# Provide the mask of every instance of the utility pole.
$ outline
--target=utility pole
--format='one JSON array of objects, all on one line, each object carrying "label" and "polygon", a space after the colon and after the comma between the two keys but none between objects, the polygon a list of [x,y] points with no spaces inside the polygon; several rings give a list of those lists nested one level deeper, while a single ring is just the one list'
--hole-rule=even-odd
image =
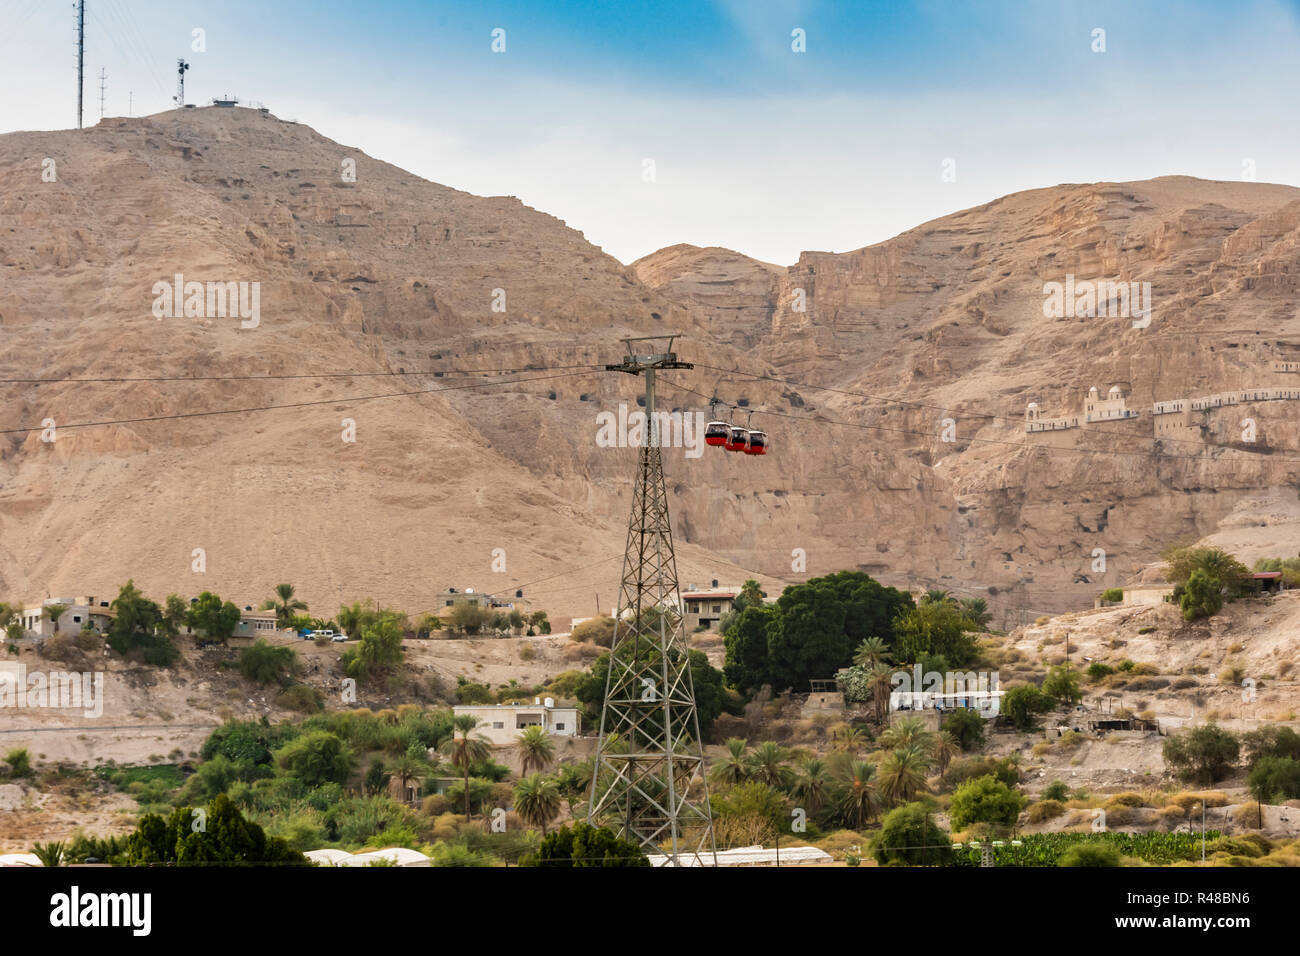
[{"label": "utility pole", "polygon": [[[622,838],[633,842],[649,853],[661,853],[661,844],[669,845],[669,866],[717,865],[700,732],[684,628],[655,408],[655,372],[660,369],[691,369],[693,365],[678,361],[671,348],[676,334],[624,339],[628,353],[621,364],[605,366],[606,370],[645,376],[645,439],[639,453],[622,575],[616,610],[587,821],[598,826],[608,822]],[[698,780],[701,796],[692,801],[689,788]],[[649,343],[665,341],[662,351]]]},{"label": "utility pole", "polygon": [[84,33],[85,11],[85,0],[78,0],[77,37],[77,128],[83,128],[83,101],[84,79]]},{"label": "utility pole", "polygon": [[102,122],[105,114],[105,101],[106,79],[106,68],[101,67],[100,82],[100,117]]},{"label": "utility pole", "polygon": [[129,91],[128,98],[129,96],[128,105],[128,116],[133,116],[133,91]]}]

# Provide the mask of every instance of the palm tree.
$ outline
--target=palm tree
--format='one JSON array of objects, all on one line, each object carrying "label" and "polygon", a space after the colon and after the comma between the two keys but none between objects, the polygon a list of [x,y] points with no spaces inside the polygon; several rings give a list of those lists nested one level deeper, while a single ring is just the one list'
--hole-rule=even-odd
[{"label": "palm tree", "polygon": [[52,842],[48,844],[35,843],[31,852],[38,858],[44,867],[57,867],[63,865],[66,854],[66,846],[61,842]]},{"label": "palm tree", "polygon": [[988,609],[987,601],[983,598],[974,597],[961,600],[960,607],[965,616],[980,628],[984,628],[992,616]]},{"label": "palm tree", "polygon": [[893,670],[887,665],[883,663],[877,663],[867,674],[867,685],[872,694],[875,707],[876,721],[883,724],[886,718],[892,690],[894,686],[893,679]]},{"label": "palm tree", "polygon": [[790,755],[787,749],[771,741],[765,741],[755,748],[750,758],[750,778],[775,789],[787,790],[793,780],[793,771],[785,764]]},{"label": "palm tree", "polygon": [[747,753],[747,742],[740,738],[730,738],[726,742],[727,755],[714,765],[711,770],[711,775],[717,784],[737,784],[745,781],[750,776],[750,759]]},{"label": "palm tree", "polygon": [[879,745],[886,749],[896,749],[914,745],[929,749],[932,745],[932,733],[926,729],[923,720],[918,716],[910,715],[899,718],[879,735]]},{"label": "palm tree", "polygon": [[919,602],[921,604],[942,604],[953,600],[951,593],[943,589],[933,588],[927,590],[922,596]]},{"label": "palm tree", "polygon": [[540,726],[534,725],[528,727],[518,735],[516,749],[520,757],[522,774],[527,775],[532,771],[543,771],[554,760],[555,746],[551,736]]},{"label": "palm tree", "polygon": [[59,619],[68,609],[68,605],[57,603],[45,605],[44,612],[54,625],[54,633],[59,633]]},{"label": "palm tree", "polygon": [[547,824],[559,814],[561,806],[561,795],[555,780],[536,773],[519,780],[514,790],[515,811],[529,825],[540,826],[544,837],[547,831]]},{"label": "palm tree", "polygon": [[931,753],[937,770],[940,775],[944,774],[951,760],[962,753],[962,748],[951,732],[941,730],[932,738]]},{"label": "palm tree", "polygon": [[815,815],[828,801],[832,782],[825,762],[815,758],[808,758],[802,763],[801,770],[791,787],[790,794],[809,814]]},{"label": "palm tree", "polygon": [[745,598],[748,606],[754,606],[761,607],[763,603],[763,598],[767,595],[762,591],[758,582],[753,579],[748,579],[743,584],[740,591],[740,596]]},{"label": "palm tree", "polygon": [[853,658],[853,664],[870,669],[882,662],[889,656],[888,647],[882,638],[873,636],[865,639],[858,645]]},{"label": "palm tree", "polygon": [[403,754],[394,760],[389,769],[392,778],[398,781],[403,800],[405,801],[409,782],[421,776],[429,769],[427,763],[409,754]]},{"label": "palm tree", "polygon": [[866,761],[854,761],[850,766],[843,790],[838,794],[837,809],[842,820],[853,829],[860,830],[877,816],[883,804],[881,795],[873,778],[876,770],[874,765]]},{"label": "palm tree", "polygon": [[832,749],[854,752],[861,750],[866,742],[866,736],[861,728],[845,725],[832,731],[831,738]]},{"label": "palm tree", "polygon": [[891,804],[909,803],[917,793],[926,789],[926,778],[930,763],[929,757],[920,746],[913,744],[892,751],[881,761],[879,769],[880,790]]},{"label": "palm tree", "polygon": [[470,733],[481,723],[476,717],[469,715],[458,715],[453,720],[453,736],[442,744],[440,750],[449,757],[451,763],[463,773],[466,821],[470,820],[470,797],[469,776],[471,765],[485,761],[491,757],[491,742],[481,734]]},{"label": "palm tree", "polygon": [[295,599],[295,587],[290,584],[278,584],[274,590],[279,600],[274,606],[276,612],[277,624],[281,628],[289,626],[292,622],[296,611],[308,609],[308,605],[303,601]]}]

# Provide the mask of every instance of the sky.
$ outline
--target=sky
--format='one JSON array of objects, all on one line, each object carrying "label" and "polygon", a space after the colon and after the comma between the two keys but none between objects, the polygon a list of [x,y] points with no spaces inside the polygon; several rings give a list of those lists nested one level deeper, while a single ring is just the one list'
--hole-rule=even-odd
[{"label": "sky", "polygon": [[[932,219],[1021,190],[1069,182],[1124,181],[1176,174],[1300,185],[1300,127],[1294,122],[1300,79],[1300,0],[1072,2],[1068,0],[909,0],[842,2],[803,0],[428,2],[86,0],[85,124],[99,122],[101,69],[106,72],[104,115],[144,115],[172,108],[178,56],[187,58],[186,101],[201,105],[225,93],[264,103],[272,112],[428,179],[480,195],[510,195],[561,219],[625,264],[675,242],[727,247],[778,265],[791,265],[804,250],[844,252],[878,242]],[[7,84],[0,106],[0,133],[76,126],[75,7],[66,0],[0,0],[0,61]]]}]

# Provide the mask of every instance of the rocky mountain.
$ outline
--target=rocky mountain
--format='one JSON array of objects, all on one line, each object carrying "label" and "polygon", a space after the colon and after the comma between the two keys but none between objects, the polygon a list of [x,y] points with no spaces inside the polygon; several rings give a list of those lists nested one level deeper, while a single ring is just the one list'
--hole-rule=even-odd
[{"label": "rocky mountain", "polygon": [[[1020,613],[1074,609],[1143,566],[1169,541],[1243,528],[1262,554],[1300,551],[1292,505],[1300,462],[1294,401],[1267,401],[1204,412],[1173,439],[1155,437],[1152,402],[1295,382],[1271,363],[1293,357],[1300,189],[1171,177],[1143,183],[1072,185],[1015,194],[848,254],[808,252],[786,269],[720,249],[673,246],[624,267],[563,222],[507,197],[479,198],[424,180],[258,110],[211,107],[105,121],[88,130],[0,135],[0,596],[108,594],[129,577],[153,596],[211,589],[248,603],[288,580],[320,612],[365,596],[423,611],[445,585],[514,592],[560,617],[612,606],[636,452],[598,443],[600,413],[635,408],[641,381],[601,369],[622,356],[621,336],[681,331],[678,353],[697,367],[660,376],[660,407],[707,414],[710,396],[749,408],[774,444],[765,458],[674,450],[666,457],[682,585],[760,577],[768,585],[859,566],[891,583],[940,585]],[[1143,329],[1126,317],[1044,317],[1044,282],[1150,282],[1154,319]],[[1049,417],[1081,414],[1087,388],[1121,385],[1139,418],[1026,435],[1022,416],[1031,400]],[[163,300],[177,277],[203,283],[257,283],[257,315],[186,314]],[[1243,417],[1257,421],[1257,441],[1239,440]],[[1106,571],[1094,571],[1094,548],[1106,550]]]}]

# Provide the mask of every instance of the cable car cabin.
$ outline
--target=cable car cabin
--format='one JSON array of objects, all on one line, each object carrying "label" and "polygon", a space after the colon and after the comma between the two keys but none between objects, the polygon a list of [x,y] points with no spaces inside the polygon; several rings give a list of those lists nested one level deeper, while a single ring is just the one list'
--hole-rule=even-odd
[{"label": "cable car cabin", "polygon": [[763,431],[748,431],[748,440],[747,445],[744,450],[746,454],[755,455],[761,455],[766,454],[767,444],[767,437]]},{"label": "cable car cabin", "polygon": [[722,421],[712,421],[707,424],[705,435],[706,444],[713,446],[724,446],[727,444],[730,430],[729,423]]},{"label": "cable car cabin", "polygon": [[729,451],[745,451],[747,443],[747,430],[742,427],[731,426],[729,429],[728,439],[724,447]]}]

